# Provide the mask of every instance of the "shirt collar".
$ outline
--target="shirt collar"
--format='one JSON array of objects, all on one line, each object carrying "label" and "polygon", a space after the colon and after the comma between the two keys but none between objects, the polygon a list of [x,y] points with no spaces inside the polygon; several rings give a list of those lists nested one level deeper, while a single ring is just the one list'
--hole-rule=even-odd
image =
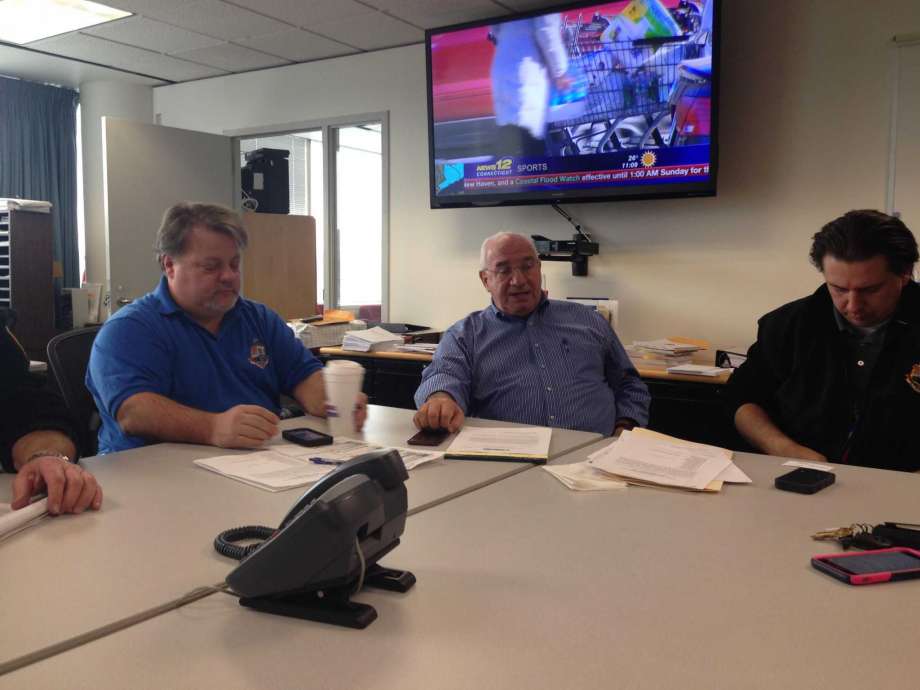
[{"label": "shirt collar", "polygon": [[499,309],[492,300],[486,310],[491,316],[502,319],[513,320],[526,321],[536,314],[544,312],[550,302],[545,295],[541,295],[540,301],[533,311],[529,314],[522,317],[506,314]]},{"label": "shirt collar", "polygon": [[167,280],[164,274],[154,292],[154,295],[158,303],[158,307],[161,314],[167,315],[183,311],[175,302],[170,293]]},{"label": "shirt collar", "polygon": [[833,314],[838,330],[843,333],[847,333],[855,335],[867,341],[873,341],[881,337],[886,327],[890,323],[890,319],[872,327],[857,327],[850,323],[846,319],[836,308],[832,306]]}]

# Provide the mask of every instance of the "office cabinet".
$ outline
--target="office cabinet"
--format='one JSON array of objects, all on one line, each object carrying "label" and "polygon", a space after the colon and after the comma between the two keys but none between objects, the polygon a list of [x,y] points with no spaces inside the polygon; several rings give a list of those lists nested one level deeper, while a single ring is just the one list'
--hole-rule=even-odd
[{"label": "office cabinet", "polygon": [[54,306],[52,219],[50,214],[16,210],[10,211],[3,209],[0,213],[0,308],[12,309],[17,314],[17,322],[13,330],[31,359],[44,360],[46,343],[56,334]]}]

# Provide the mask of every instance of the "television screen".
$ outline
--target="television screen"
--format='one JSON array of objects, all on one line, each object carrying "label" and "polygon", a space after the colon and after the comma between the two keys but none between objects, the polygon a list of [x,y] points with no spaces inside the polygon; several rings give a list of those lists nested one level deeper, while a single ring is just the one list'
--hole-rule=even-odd
[{"label": "television screen", "polygon": [[714,195],[716,188],[717,139],[718,0],[633,0],[617,2],[572,5],[547,11],[426,31],[428,67],[430,184],[431,208],[464,206]]}]

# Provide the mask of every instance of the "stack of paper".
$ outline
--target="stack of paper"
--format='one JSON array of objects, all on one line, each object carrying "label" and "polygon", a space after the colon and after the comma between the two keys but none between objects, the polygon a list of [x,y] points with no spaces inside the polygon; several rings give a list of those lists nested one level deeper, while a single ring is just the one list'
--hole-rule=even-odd
[{"label": "stack of paper", "polygon": [[437,351],[438,344],[434,343],[410,343],[397,346],[395,350],[402,352],[424,354],[429,354],[433,355]]},{"label": "stack of paper", "polygon": [[693,364],[680,364],[682,365],[672,366],[667,368],[667,372],[673,374],[683,374],[714,377],[726,372],[730,372],[732,369],[712,366]]},{"label": "stack of paper", "polygon": [[666,339],[659,339],[651,341],[634,341],[632,345],[626,348],[628,355],[636,368],[654,368],[663,370],[676,366],[691,363],[693,353],[705,349],[697,345],[682,343]]},{"label": "stack of paper", "polygon": [[605,491],[622,489],[627,487],[627,483],[612,476],[592,466],[589,461],[564,465],[547,465],[542,468],[552,475],[568,488],[575,491]]},{"label": "stack of paper", "polygon": [[720,491],[723,482],[748,483],[752,481],[732,461],[732,452],[726,449],[687,441],[642,429],[623,432],[617,441],[590,455],[588,461],[593,467],[614,477],[632,484],[673,487],[701,491]]},{"label": "stack of paper", "polygon": [[465,426],[454,439],[444,455],[448,458],[483,460],[503,460],[544,463],[548,460],[552,429],[541,427],[481,427]]},{"label": "stack of paper", "polygon": [[378,326],[367,330],[348,331],[343,336],[342,349],[363,352],[376,351],[391,351],[404,342],[402,337],[389,332]]},{"label": "stack of paper", "polygon": [[0,209],[12,211],[16,210],[23,211],[27,211],[43,213],[50,213],[52,204],[48,201],[44,201],[10,198],[0,198]]},{"label": "stack of paper", "polygon": [[[280,491],[314,483],[335,469],[337,465],[366,453],[381,449],[380,447],[349,439],[336,439],[332,445],[309,448],[281,441],[275,442],[258,451],[194,460],[196,465],[230,478],[269,491]],[[400,454],[408,471],[420,465],[441,458],[443,453],[401,448],[395,448]]]}]

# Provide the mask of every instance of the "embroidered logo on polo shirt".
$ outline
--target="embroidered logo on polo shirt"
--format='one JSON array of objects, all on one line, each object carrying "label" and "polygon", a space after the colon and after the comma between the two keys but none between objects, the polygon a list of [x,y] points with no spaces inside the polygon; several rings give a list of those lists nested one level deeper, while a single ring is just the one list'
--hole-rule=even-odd
[{"label": "embroidered logo on polo shirt", "polygon": [[257,339],[253,341],[250,349],[249,362],[263,370],[269,363],[269,357],[266,351],[265,345]]},{"label": "embroidered logo on polo shirt", "polygon": [[910,371],[905,378],[907,382],[915,392],[920,393],[920,363],[913,365]]}]

